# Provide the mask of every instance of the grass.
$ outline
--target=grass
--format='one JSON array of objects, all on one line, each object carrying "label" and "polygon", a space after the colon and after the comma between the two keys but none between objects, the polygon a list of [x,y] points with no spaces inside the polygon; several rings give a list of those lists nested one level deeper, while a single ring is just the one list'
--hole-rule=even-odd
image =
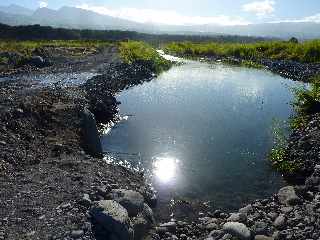
[{"label": "grass", "polygon": [[287,123],[285,122],[274,121],[273,124],[272,130],[274,139],[274,146],[269,154],[269,159],[273,167],[274,168],[278,171],[287,174],[293,174],[299,171],[300,167],[299,163],[293,162],[287,158],[287,153],[286,149],[287,141]]},{"label": "grass", "polygon": [[[311,84],[307,87],[296,89],[294,89],[295,95],[295,101],[294,99],[293,104],[296,114],[296,115],[291,118],[289,122],[289,127],[294,130],[298,130],[306,127],[311,115],[320,111],[320,76],[315,76],[312,80]],[[269,154],[269,158],[274,168],[283,173],[289,174],[293,174],[299,171],[301,163],[293,161],[287,157],[286,147],[287,143],[286,138],[284,133],[284,128],[278,125],[273,128],[273,134],[275,137],[275,141],[274,147]]]},{"label": "grass", "polygon": [[110,42],[103,41],[89,40],[56,40],[34,41],[2,41],[4,40],[0,41],[0,52],[14,52],[19,53],[27,57],[30,56],[35,49],[44,47],[48,46],[57,47],[61,47],[74,48],[78,47],[87,48],[96,48],[96,49],[104,47],[110,45]]},{"label": "grass", "polygon": [[311,79],[311,82],[309,87],[299,88],[300,89],[295,89],[295,100],[293,103],[294,107],[299,116],[303,116],[312,114],[320,111],[320,75],[317,75]]},{"label": "grass", "polygon": [[0,57],[0,65],[4,65],[8,64],[9,59],[5,57]]},{"label": "grass", "polygon": [[157,51],[149,45],[143,42],[137,41],[129,41],[125,42],[120,42],[119,45],[120,55],[125,62],[130,64],[139,61],[145,61],[151,63],[153,67],[153,70],[157,73],[167,70],[172,66],[171,62],[161,57]]},{"label": "grass", "polygon": [[300,43],[293,41],[274,41],[251,43],[246,44],[236,43],[219,43],[215,42],[207,43],[178,42],[169,43],[166,47],[166,51],[170,53],[185,56],[217,56],[226,57],[230,56],[250,60],[255,60],[264,58],[280,60],[292,60],[305,63],[320,63],[320,40],[313,40],[311,41],[307,41]]}]

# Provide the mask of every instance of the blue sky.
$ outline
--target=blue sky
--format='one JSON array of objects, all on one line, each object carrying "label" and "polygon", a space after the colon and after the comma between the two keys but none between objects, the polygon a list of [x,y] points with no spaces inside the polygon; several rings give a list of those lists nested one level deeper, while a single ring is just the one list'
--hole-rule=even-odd
[{"label": "blue sky", "polygon": [[209,23],[215,23],[225,25],[269,22],[290,20],[299,21],[313,21],[320,22],[320,0],[1,0],[1,5],[17,4],[23,6],[34,9],[40,6],[47,6],[54,9],[60,8],[62,6],[75,6],[105,14],[141,22],[154,22],[172,24]]}]

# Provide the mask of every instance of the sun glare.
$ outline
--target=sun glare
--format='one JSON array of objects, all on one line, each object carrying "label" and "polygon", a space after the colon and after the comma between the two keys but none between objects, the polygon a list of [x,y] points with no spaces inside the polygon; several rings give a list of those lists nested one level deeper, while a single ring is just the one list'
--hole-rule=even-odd
[{"label": "sun glare", "polygon": [[170,182],[174,179],[176,175],[178,162],[179,162],[178,159],[170,157],[157,157],[154,162],[153,165],[153,173],[157,179],[158,179],[162,182],[166,183]]}]

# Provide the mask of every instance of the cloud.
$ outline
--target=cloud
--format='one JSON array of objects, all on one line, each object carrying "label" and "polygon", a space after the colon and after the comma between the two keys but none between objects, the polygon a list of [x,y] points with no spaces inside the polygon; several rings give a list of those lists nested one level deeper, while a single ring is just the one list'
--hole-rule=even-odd
[{"label": "cloud", "polygon": [[303,19],[305,22],[315,22],[320,23],[320,13],[317,14],[312,16],[306,17]]},{"label": "cloud", "polygon": [[42,8],[44,8],[48,6],[48,2],[44,1],[39,1],[38,4],[39,2],[39,7]]},{"label": "cloud", "polygon": [[171,25],[196,25],[205,24],[228,25],[246,25],[250,23],[242,18],[238,17],[232,17],[224,15],[213,16],[209,17],[193,16],[186,16],[182,15],[175,11],[171,10],[140,9],[136,8],[127,8],[113,9],[103,6],[90,6],[87,4],[83,4],[76,7],[96,12],[100,14],[121,18],[137,22],[144,23],[166,24]]},{"label": "cloud", "polygon": [[249,12],[254,14],[259,17],[264,17],[268,15],[270,15],[275,11],[274,7],[275,3],[275,1],[271,0],[267,0],[263,1],[257,1],[246,4],[242,6],[243,11]]},{"label": "cloud", "polygon": [[271,23],[289,22],[293,22],[297,23],[304,22],[309,22],[320,23],[320,13],[310,16],[305,17],[300,19],[289,19],[273,21]]}]

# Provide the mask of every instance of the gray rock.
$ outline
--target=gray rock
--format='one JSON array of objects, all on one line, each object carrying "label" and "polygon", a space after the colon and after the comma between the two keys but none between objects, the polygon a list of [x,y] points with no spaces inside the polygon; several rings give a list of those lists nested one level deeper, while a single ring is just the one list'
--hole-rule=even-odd
[{"label": "gray rock", "polygon": [[274,240],[274,238],[273,237],[269,237],[264,235],[256,235],[255,238],[255,240]]},{"label": "gray rock", "polygon": [[300,199],[297,195],[293,186],[288,186],[279,190],[278,194],[278,198],[281,204],[288,205],[295,205],[299,203],[300,203]]},{"label": "gray rock", "polygon": [[119,203],[127,210],[130,217],[134,217],[136,216],[143,211],[144,207],[144,200],[143,196],[139,193],[135,191],[122,189],[116,189],[111,191],[111,198]]},{"label": "gray rock", "polygon": [[170,232],[171,232],[171,233],[176,231],[177,226],[175,222],[167,222],[169,223],[164,223],[160,225],[160,227],[165,228]]},{"label": "gray rock", "polygon": [[276,219],[273,224],[276,228],[280,230],[284,228],[286,224],[286,220],[285,215],[281,214],[276,218]]},{"label": "gray rock", "polygon": [[28,63],[36,67],[39,67],[40,68],[45,66],[45,62],[43,58],[40,56],[32,56],[29,61]]},{"label": "gray rock", "polygon": [[92,205],[92,202],[90,198],[89,194],[83,194],[83,196],[80,201],[80,204],[84,206],[89,207]]},{"label": "gray rock", "polygon": [[84,231],[82,230],[75,230],[71,232],[71,237],[75,239],[79,238],[84,235]]},{"label": "gray rock", "polygon": [[224,232],[220,230],[214,230],[210,232],[209,237],[212,237],[214,239],[220,239],[224,234]]},{"label": "gray rock", "polygon": [[247,215],[253,211],[253,209],[252,205],[248,205],[244,207],[240,209],[239,208],[239,213],[241,213]]},{"label": "gray rock", "polygon": [[223,225],[223,229],[225,233],[228,233],[235,237],[236,237],[242,240],[250,240],[251,238],[251,233],[249,229],[244,224],[237,222],[228,222]]},{"label": "gray rock", "polygon": [[82,120],[82,126],[83,140],[84,150],[89,154],[95,157],[101,157],[102,155],[102,148],[95,118],[93,114],[86,108],[82,112],[81,116]]},{"label": "gray rock", "polygon": [[245,214],[241,213],[232,213],[230,217],[226,220],[230,222],[235,222],[246,223],[247,221],[247,216]]},{"label": "gray rock", "polygon": [[206,229],[210,231],[213,230],[218,229],[218,225],[215,223],[212,222],[208,224],[205,226]]},{"label": "gray rock", "polygon": [[96,206],[91,209],[90,213],[95,222],[95,224],[99,224],[102,228],[106,230],[111,234],[115,235],[120,240],[128,240],[133,238],[132,234],[129,227],[129,218],[127,210],[123,207],[117,202],[112,200],[104,200],[98,202]]},{"label": "gray rock", "polygon": [[141,214],[144,218],[145,219],[147,220],[150,225],[151,225],[155,224],[155,220],[152,209],[146,204],[144,204],[143,209]]},{"label": "gray rock", "polygon": [[133,227],[134,231],[134,240],[138,240],[143,239],[143,238],[146,234],[147,233],[150,226],[147,220],[142,217],[136,217],[138,218],[133,218],[131,223]]},{"label": "gray rock", "polygon": [[267,224],[264,222],[258,221],[260,222],[256,222],[253,227],[253,231],[256,235],[260,235],[267,234],[268,228]]}]

